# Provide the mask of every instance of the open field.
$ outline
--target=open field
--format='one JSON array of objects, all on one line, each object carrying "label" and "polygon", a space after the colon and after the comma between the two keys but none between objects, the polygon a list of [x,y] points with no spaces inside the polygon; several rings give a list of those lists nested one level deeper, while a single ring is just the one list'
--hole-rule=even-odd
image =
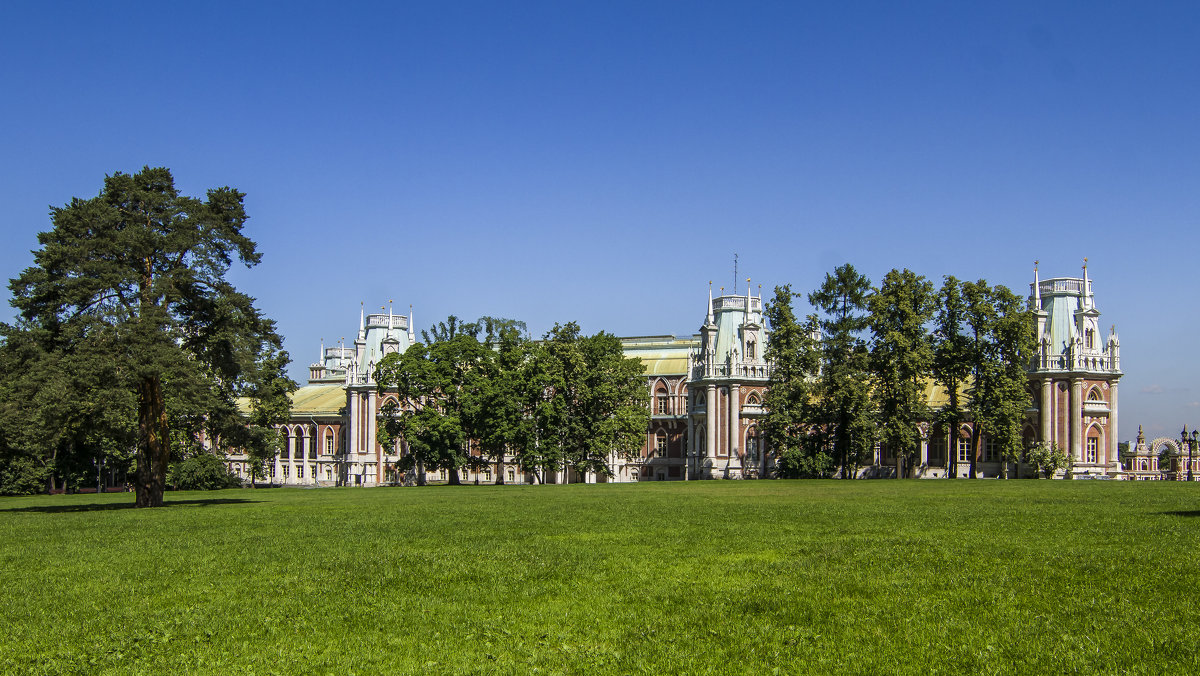
[{"label": "open field", "polygon": [[822,672],[1200,672],[1200,486],[1176,483],[965,481],[739,482],[382,489],[254,490],[170,494],[163,510],[132,510],[130,493],[0,499],[0,673],[172,673],[586,672],[797,673]]}]

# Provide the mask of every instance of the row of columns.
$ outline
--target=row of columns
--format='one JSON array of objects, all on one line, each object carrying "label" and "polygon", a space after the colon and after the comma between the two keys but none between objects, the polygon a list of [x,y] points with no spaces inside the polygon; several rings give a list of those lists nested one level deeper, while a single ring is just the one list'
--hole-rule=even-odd
[{"label": "row of columns", "polygon": [[[1083,418],[1083,378],[1075,377],[1070,380],[1069,418],[1068,422],[1069,434],[1069,452],[1076,461],[1084,461]],[[1055,405],[1053,378],[1046,377],[1041,383],[1040,421],[1040,442],[1059,442],[1054,413]],[[1107,462],[1114,462],[1119,457],[1118,422],[1118,383],[1112,382],[1109,387],[1107,442]]]}]

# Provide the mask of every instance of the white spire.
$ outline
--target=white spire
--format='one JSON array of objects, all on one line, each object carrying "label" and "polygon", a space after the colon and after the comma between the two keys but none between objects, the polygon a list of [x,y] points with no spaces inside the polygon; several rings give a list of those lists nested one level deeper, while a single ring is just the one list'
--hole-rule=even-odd
[{"label": "white spire", "polygon": [[389,298],[388,305],[388,313],[389,321],[388,326],[389,332],[394,328],[393,324],[393,320],[392,305],[393,301]]},{"label": "white spire", "polygon": [[1091,291],[1087,268],[1088,258],[1084,257],[1083,269],[1084,277],[1083,292],[1085,304],[1085,307],[1094,307],[1094,302]]},{"label": "white spire", "polygon": [[324,347],[323,336],[321,339],[321,345],[319,358],[317,364],[323,364],[324,362],[325,349]]},{"label": "white spire", "polygon": [[746,295],[746,299],[744,316],[747,322],[750,314],[751,292],[750,288],[751,278],[748,277],[746,280],[747,284]]},{"label": "white spire", "polygon": [[1034,274],[1033,293],[1035,309],[1041,309],[1040,289],[1040,285],[1038,269],[1039,261],[1035,259],[1034,266]]},{"label": "white spire", "polygon": [[410,345],[416,342],[415,341],[412,305],[410,303],[410,312],[408,318],[408,336]]},{"label": "white spire", "polygon": [[714,323],[713,311],[712,309],[713,305],[712,298],[712,282],[710,279],[708,290],[708,302],[706,320],[706,325],[710,325]]},{"label": "white spire", "polygon": [[360,300],[360,329],[359,327],[360,340],[365,329],[365,303]]}]

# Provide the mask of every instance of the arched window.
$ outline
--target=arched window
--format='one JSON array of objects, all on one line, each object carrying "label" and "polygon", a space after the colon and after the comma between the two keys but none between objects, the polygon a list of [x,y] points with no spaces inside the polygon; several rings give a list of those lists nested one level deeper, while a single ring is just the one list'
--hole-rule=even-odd
[{"label": "arched window", "polygon": [[751,460],[756,461],[759,459],[760,448],[757,427],[751,427],[746,434],[745,446],[747,455]]},{"label": "arched window", "polygon": [[1100,394],[1099,389],[1094,388],[1089,391],[1087,401],[1094,402],[1099,402],[1103,401]]},{"label": "arched window", "polygon": [[746,406],[759,406],[760,402],[759,398],[756,393],[750,393],[746,401]]},{"label": "arched window", "polygon": [[635,482],[639,481],[639,470],[636,468],[632,468],[630,471],[630,476],[631,480]]},{"label": "arched window", "polygon": [[756,359],[756,344],[754,340],[748,340],[746,346],[746,360],[752,360]]},{"label": "arched window", "polygon": [[335,454],[335,438],[332,429],[327,429],[325,437],[325,453],[331,455]]},{"label": "arched window", "polygon": [[660,415],[664,415],[668,414],[669,408],[669,396],[666,387],[660,384],[656,391],[656,413]]},{"label": "arched window", "polygon": [[706,447],[707,440],[706,429],[704,425],[699,425],[696,430],[696,441],[697,455],[704,458],[707,454],[707,445]]},{"label": "arched window", "polygon": [[654,453],[655,457],[665,458],[667,455],[667,436],[665,432],[661,430],[656,433]]}]

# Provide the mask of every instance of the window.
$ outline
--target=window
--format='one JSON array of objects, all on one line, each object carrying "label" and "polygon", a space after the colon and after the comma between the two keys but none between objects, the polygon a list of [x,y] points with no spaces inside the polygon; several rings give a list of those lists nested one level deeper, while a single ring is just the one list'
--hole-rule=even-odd
[{"label": "window", "polygon": [[667,436],[663,431],[659,431],[656,436],[655,445],[655,457],[666,457],[667,453]]},{"label": "window", "polygon": [[330,468],[326,468],[326,480],[332,480],[332,469]]},{"label": "window", "polygon": [[987,462],[998,462],[1000,458],[999,453],[999,448],[993,439],[989,438],[985,440],[984,449],[984,460]]},{"label": "window", "polygon": [[286,480],[289,476],[289,469],[290,469],[289,465],[283,465],[281,468],[282,472],[282,477]]},{"label": "window", "polygon": [[301,464],[296,464],[296,479],[299,480],[304,478],[304,466]]},{"label": "window", "polygon": [[461,473],[462,480],[467,482],[470,478],[469,474],[469,470],[468,468],[464,468]]},{"label": "window", "polygon": [[326,454],[333,454],[335,449],[334,444],[334,437],[332,431],[327,431],[325,442],[325,450]]},{"label": "window", "polygon": [[970,438],[960,437],[957,441],[957,458],[959,462],[970,462]]},{"label": "window", "polygon": [[1098,451],[1099,439],[1096,437],[1088,437],[1086,444],[1086,462],[1091,463],[1097,463]]},{"label": "window", "polygon": [[929,441],[929,461],[935,464],[939,464],[943,463],[946,457],[947,441],[945,436],[939,434]]},{"label": "window", "polygon": [[661,387],[657,390],[656,397],[656,412],[660,415],[667,415],[669,408],[669,397],[666,389]]},{"label": "window", "polygon": [[507,482],[511,483],[515,483],[515,471],[511,468],[507,468]]},{"label": "window", "polygon": [[305,438],[302,433],[295,438],[294,458],[303,458],[304,456]]},{"label": "window", "polygon": [[630,474],[631,480],[635,482],[639,481],[639,470],[635,468],[630,470]]},{"label": "window", "polygon": [[1086,348],[1091,349],[1095,348],[1095,335],[1093,329],[1085,329],[1085,344]]},{"label": "window", "polygon": [[490,469],[486,469],[483,473],[483,480],[486,482],[492,482],[492,473]]},{"label": "window", "polygon": [[439,480],[443,481],[447,480],[447,473],[445,469],[441,469],[440,471],[439,469]]},{"label": "window", "polygon": [[756,344],[753,340],[747,341],[746,350],[746,360],[752,360],[756,359]]},{"label": "window", "polygon": [[747,432],[746,443],[746,450],[747,454],[752,460],[757,461],[759,457],[759,443],[756,428],[752,428]]}]

